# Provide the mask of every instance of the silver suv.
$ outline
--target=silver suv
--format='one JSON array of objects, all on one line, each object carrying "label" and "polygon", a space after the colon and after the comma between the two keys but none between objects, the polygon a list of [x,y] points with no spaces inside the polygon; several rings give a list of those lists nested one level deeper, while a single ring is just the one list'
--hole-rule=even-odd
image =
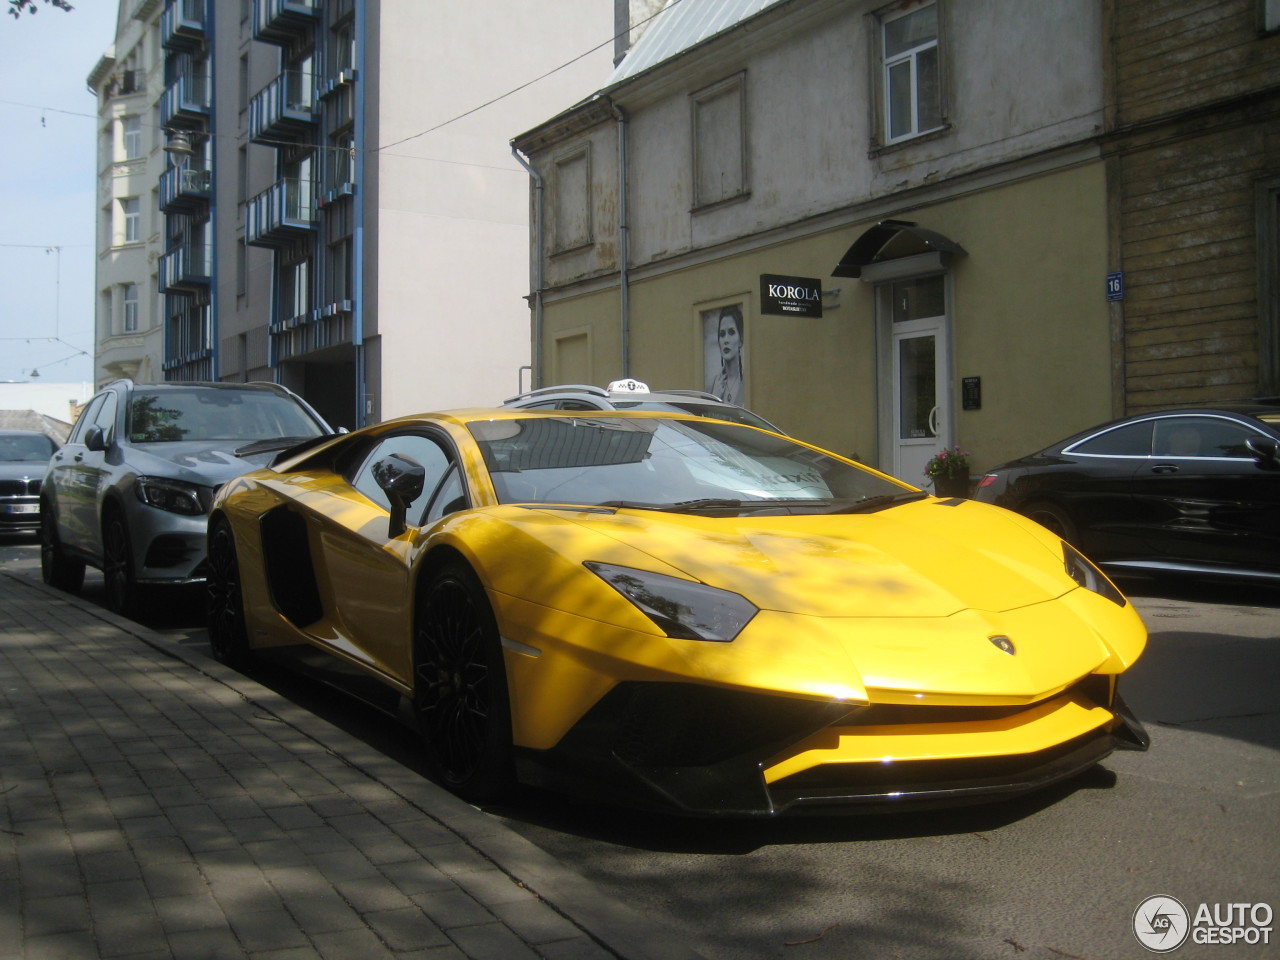
[{"label": "silver suv", "polygon": [[612,382],[607,389],[591,385],[571,384],[540,388],[505,400],[501,406],[531,409],[564,410],[646,410],[685,413],[754,426],[780,433],[780,429],[750,410],[722,400],[710,393],[691,390],[669,390],[653,392],[643,382],[629,379]]},{"label": "silver suv", "polygon": [[143,384],[121,379],[103,388],[84,409],[63,448],[51,457],[41,490],[42,575],[47,584],[75,593],[82,586],[86,564],[103,570],[107,607],[126,616],[137,611],[140,587],[202,582],[205,570],[206,516],[215,491],[223,483],[263,464],[281,449],[335,432],[306,402],[279,384],[184,382]]}]

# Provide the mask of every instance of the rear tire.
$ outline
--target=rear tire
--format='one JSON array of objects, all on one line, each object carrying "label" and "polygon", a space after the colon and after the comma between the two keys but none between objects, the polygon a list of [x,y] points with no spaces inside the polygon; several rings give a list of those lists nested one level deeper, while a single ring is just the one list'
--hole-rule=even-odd
[{"label": "rear tire", "polygon": [[43,581],[50,586],[71,593],[79,593],[85,577],[85,563],[67,557],[58,538],[56,521],[52,513],[52,506],[47,502],[42,505],[41,514],[41,524],[39,534],[41,546],[41,569]]},{"label": "rear tire", "polygon": [[242,667],[252,659],[244,613],[243,594],[234,538],[230,525],[224,519],[214,523],[208,539],[208,573],[206,581],[207,626],[212,653],[217,660],[232,667]]},{"label": "rear tire", "polygon": [[1048,502],[1034,502],[1020,509],[1023,514],[1067,542],[1078,548],[1078,527],[1068,512],[1056,504]]},{"label": "rear tire", "polygon": [[514,781],[510,704],[502,652],[496,621],[480,581],[467,564],[456,560],[437,573],[420,593],[415,619],[414,675],[414,711],[421,729],[431,776],[460,797],[473,802],[494,801],[509,791]]}]

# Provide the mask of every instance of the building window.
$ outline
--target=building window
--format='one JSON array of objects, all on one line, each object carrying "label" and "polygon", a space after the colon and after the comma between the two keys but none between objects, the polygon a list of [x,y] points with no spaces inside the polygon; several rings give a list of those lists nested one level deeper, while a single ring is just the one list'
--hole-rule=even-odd
[{"label": "building window", "polygon": [[310,261],[305,259],[285,266],[281,284],[282,305],[281,316],[288,319],[308,317],[312,309],[311,298]]},{"label": "building window", "polygon": [[555,192],[554,213],[554,252],[558,253],[580,248],[592,244],[592,224],[591,175],[589,143],[584,143],[554,160],[554,188]]},{"label": "building window", "polygon": [[882,85],[885,143],[894,143],[943,127],[937,4],[930,4],[886,17],[881,23],[882,61]]},{"label": "building window", "polygon": [[128,160],[139,159],[142,155],[142,125],[140,116],[126,116],[122,121],[124,159]]},{"label": "building window", "polygon": [[123,286],[122,299],[122,333],[136,333],[138,329],[139,301],[138,286],[134,284],[127,284]]},{"label": "building window", "polygon": [[120,207],[123,220],[122,239],[124,243],[137,243],[141,241],[141,207],[139,197],[128,197],[120,199]]},{"label": "building window", "polygon": [[1271,32],[1280,31],[1280,0],[1261,0],[1262,4],[1262,12],[1263,28],[1264,32]]},{"label": "building window", "polygon": [[745,74],[739,74],[692,95],[693,130],[694,210],[747,196],[749,189],[746,138]]}]

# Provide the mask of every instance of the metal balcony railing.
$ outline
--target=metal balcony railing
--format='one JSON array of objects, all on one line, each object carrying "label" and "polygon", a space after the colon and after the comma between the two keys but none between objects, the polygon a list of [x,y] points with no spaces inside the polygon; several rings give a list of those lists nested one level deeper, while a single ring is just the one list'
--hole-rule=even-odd
[{"label": "metal balcony railing", "polygon": [[245,220],[245,239],[247,243],[262,246],[277,246],[314,232],[316,223],[314,181],[295,178],[284,178],[246,203]]},{"label": "metal balcony railing", "polygon": [[211,195],[211,171],[202,163],[189,162],[180,166],[172,166],[165,169],[161,175],[159,183],[159,207],[164,212],[194,208],[208,201]]},{"label": "metal balcony railing", "polygon": [[187,50],[195,48],[205,39],[205,0],[167,0],[161,15],[161,43],[168,50]]},{"label": "metal balcony railing", "polygon": [[282,45],[286,45],[313,28],[319,19],[319,0],[253,0],[253,38],[259,41]]},{"label": "metal balcony railing", "polygon": [[212,245],[207,243],[187,243],[179,246],[163,254],[160,260],[159,281],[161,290],[167,292],[193,290],[208,286],[212,278]]},{"label": "metal balcony railing", "polygon": [[248,121],[251,141],[270,145],[279,140],[290,141],[303,138],[317,122],[312,74],[291,69],[271,82],[250,101]]},{"label": "metal balcony railing", "polygon": [[184,75],[179,77],[163,91],[160,101],[160,122],[162,127],[175,126],[189,127],[202,125],[210,111],[210,85],[207,78]]}]

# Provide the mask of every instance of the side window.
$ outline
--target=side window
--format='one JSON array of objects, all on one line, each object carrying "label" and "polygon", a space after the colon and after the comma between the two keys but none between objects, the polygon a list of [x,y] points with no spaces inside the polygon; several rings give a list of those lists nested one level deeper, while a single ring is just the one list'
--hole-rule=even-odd
[{"label": "side window", "polygon": [[388,455],[399,454],[408,457],[422,465],[425,475],[423,490],[419,497],[407,505],[406,517],[411,524],[422,514],[431,495],[450,466],[451,460],[445,449],[433,439],[418,434],[403,434],[388,437],[379,442],[365,458],[352,479],[352,485],[370,500],[386,510],[390,511],[390,502],[375,480],[372,470],[374,464]]},{"label": "side window", "polygon": [[1153,422],[1148,420],[1122,426],[1094,436],[1074,445],[1067,452],[1099,456],[1132,456],[1147,457],[1151,455]]},{"label": "side window", "polygon": [[83,443],[83,434],[93,423],[106,398],[107,394],[101,394],[94,398],[81,414],[67,440],[67,444],[78,444]]},{"label": "side window", "polygon": [[117,395],[113,392],[104,395],[104,401],[94,416],[94,424],[101,427],[104,441],[109,445],[115,438],[115,428],[117,408]]},{"label": "side window", "polygon": [[1155,452],[1157,456],[1177,458],[1250,458],[1250,453],[1244,441],[1259,433],[1236,421],[1218,417],[1181,417],[1165,419],[1157,422],[1155,434]]},{"label": "side window", "polygon": [[926,5],[913,5],[905,12],[885,16],[881,22],[882,89],[883,133],[885,144],[891,144],[943,127],[940,53],[937,4],[931,3]]},{"label": "side window", "polygon": [[424,527],[429,526],[448,514],[464,509],[467,505],[466,495],[460,471],[455,464],[450,469],[432,500],[420,525]]}]

